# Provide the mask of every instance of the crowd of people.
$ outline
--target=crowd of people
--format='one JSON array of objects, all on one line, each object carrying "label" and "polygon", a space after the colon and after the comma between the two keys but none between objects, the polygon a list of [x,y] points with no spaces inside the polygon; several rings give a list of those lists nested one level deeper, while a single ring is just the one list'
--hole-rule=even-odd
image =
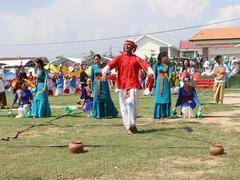
[{"label": "crowd of people", "polygon": [[[101,62],[101,57],[98,53],[94,57],[95,64],[91,66],[91,73],[89,76],[85,71],[87,66],[81,65],[81,72],[78,76],[69,76],[63,73],[61,66],[58,73],[51,72],[50,69],[45,69],[42,59],[35,60],[36,66],[35,76],[30,72],[28,76],[23,66],[20,66],[17,72],[17,77],[9,84],[4,75],[4,71],[0,65],[0,104],[2,109],[7,105],[6,96],[6,89],[12,90],[14,94],[12,109],[16,103],[18,107],[18,113],[17,118],[28,117],[39,118],[51,116],[51,109],[48,101],[49,96],[57,96],[77,94],[80,96],[77,102],[84,111],[89,113],[88,115],[96,119],[117,117],[119,113],[112,100],[110,88],[114,87],[119,96],[120,112],[122,117],[123,123],[130,135],[137,132],[136,122],[138,109],[138,102],[139,90],[144,89],[144,95],[154,95],[154,100],[153,119],[163,119],[171,116],[175,112],[177,107],[181,109],[181,114],[185,117],[192,117],[194,108],[198,107],[201,112],[201,104],[198,98],[196,90],[192,84],[196,73],[206,76],[215,76],[214,93],[214,98],[217,103],[223,103],[225,78],[238,73],[238,66],[237,61],[228,61],[227,65],[224,57],[216,56],[215,61],[215,65],[211,69],[211,63],[207,60],[199,59],[191,60],[185,59],[182,61],[176,61],[176,59],[169,59],[168,54],[163,52],[159,54],[156,61],[149,62],[138,57],[134,53],[138,46],[131,40],[126,40],[123,46],[123,53],[117,56],[106,65]],[[177,102],[173,106],[171,96],[173,93],[178,95]],[[111,74],[111,69],[117,69],[116,75]]]}]

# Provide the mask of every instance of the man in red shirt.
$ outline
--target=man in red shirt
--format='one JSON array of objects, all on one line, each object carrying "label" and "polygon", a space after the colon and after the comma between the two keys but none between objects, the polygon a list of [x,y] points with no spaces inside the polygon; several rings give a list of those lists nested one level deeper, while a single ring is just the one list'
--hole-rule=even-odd
[{"label": "man in red shirt", "polygon": [[138,95],[138,91],[141,87],[138,76],[141,69],[145,70],[145,71],[153,76],[154,72],[147,62],[133,54],[136,50],[137,46],[134,41],[130,40],[126,40],[123,47],[124,52],[116,57],[111,61],[108,64],[102,71],[103,77],[105,80],[107,72],[116,67],[118,70],[117,82],[119,90],[119,98],[120,108],[124,125],[127,129],[129,134],[137,133],[136,122],[137,115]]}]

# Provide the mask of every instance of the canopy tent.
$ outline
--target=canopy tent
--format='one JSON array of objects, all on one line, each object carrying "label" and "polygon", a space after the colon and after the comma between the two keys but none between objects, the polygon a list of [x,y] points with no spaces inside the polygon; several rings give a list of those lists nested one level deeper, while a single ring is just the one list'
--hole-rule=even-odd
[{"label": "canopy tent", "polygon": [[31,59],[27,59],[23,60],[0,60],[0,64],[1,63],[5,64],[4,67],[17,67],[21,65],[25,66],[27,63],[30,63],[28,62],[33,60]]},{"label": "canopy tent", "polygon": [[82,64],[84,60],[85,59],[79,58],[75,58],[67,57],[66,59],[70,60],[78,64]]},{"label": "canopy tent", "polygon": [[61,63],[63,66],[67,66],[78,65],[82,64],[83,60],[84,59],[78,58],[58,58],[54,60],[49,63],[52,64],[56,66],[59,66]]},{"label": "canopy tent", "polygon": [[[64,66],[69,66],[80,65],[82,64],[92,66],[90,65],[94,64],[94,60],[93,58],[89,58],[85,57],[86,58],[81,58],[65,57],[67,58],[63,57],[59,57],[61,58],[57,58],[51,61],[50,60],[50,64],[52,64],[56,66],[59,66],[61,64]],[[102,62],[105,63],[106,63],[111,60],[112,60],[112,58],[104,56],[102,58]]]},{"label": "canopy tent", "polygon": [[42,59],[45,64],[49,62],[47,58],[45,57],[32,57],[26,56],[28,57],[24,57],[18,56],[20,57],[1,57],[0,60],[0,64],[4,64],[4,67],[8,68],[15,67],[15,68],[20,66],[21,65],[25,66],[26,67],[34,67],[35,65],[34,60],[38,58]]},{"label": "canopy tent", "polygon": [[[94,64],[94,59],[93,58],[89,59],[91,58],[87,59],[84,59],[82,63],[82,64],[90,66]],[[108,63],[108,61],[112,60],[112,58],[105,56],[103,56],[102,59],[102,63]]]}]

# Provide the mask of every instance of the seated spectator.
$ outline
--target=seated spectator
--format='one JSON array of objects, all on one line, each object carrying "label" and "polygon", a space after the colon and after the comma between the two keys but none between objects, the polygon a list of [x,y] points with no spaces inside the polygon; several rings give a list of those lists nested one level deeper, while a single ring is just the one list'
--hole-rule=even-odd
[{"label": "seated spectator", "polygon": [[201,76],[211,76],[213,72],[212,71],[210,67],[204,67],[204,70],[201,74]]},{"label": "seated spectator", "polygon": [[237,60],[233,60],[235,61],[232,61],[232,65],[230,71],[229,75],[228,73],[228,78],[231,78],[229,77],[234,76],[238,74],[239,72],[239,65]]}]

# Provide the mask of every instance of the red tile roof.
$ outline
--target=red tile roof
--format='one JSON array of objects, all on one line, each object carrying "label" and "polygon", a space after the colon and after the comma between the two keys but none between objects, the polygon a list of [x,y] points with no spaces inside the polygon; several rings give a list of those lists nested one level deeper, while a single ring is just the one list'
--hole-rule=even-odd
[{"label": "red tile roof", "polygon": [[231,39],[240,39],[240,27],[236,27],[238,28],[223,28],[205,29],[203,30],[198,33],[191,38],[190,41],[207,40],[214,40]]},{"label": "red tile roof", "polygon": [[180,44],[179,49],[182,50],[193,50],[200,49],[195,45],[193,43],[193,42],[187,40],[183,40],[179,42],[181,43]]}]

